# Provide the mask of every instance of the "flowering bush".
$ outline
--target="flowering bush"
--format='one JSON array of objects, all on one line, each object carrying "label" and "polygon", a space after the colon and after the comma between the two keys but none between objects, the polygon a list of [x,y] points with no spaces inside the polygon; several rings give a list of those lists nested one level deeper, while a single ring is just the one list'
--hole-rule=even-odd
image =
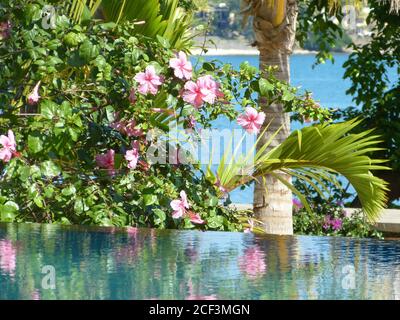
[{"label": "flowering bush", "polygon": [[[206,179],[198,163],[182,164],[179,144],[166,146],[174,161],[170,163],[159,163],[148,156],[172,124],[183,127],[193,137],[203,128],[211,127],[211,121],[221,116],[234,120],[250,132],[258,132],[266,116],[257,110],[256,93],[284,103],[288,111],[294,111],[308,118],[323,120],[329,118],[329,113],[296,96],[296,90],[276,80],[271,69],[269,78],[260,78],[256,69],[245,63],[235,72],[231,66],[210,62],[200,63],[195,69],[184,52],[174,52],[166,40],[160,37],[158,42],[133,34],[134,23],[117,24],[95,21],[76,25],[66,16],[58,13],[54,29],[45,28],[40,24],[41,9],[45,2],[38,0],[26,4],[18,0],[0,6],[1,37],[0,42],[0,135],[0,168],[2,175],[0,182],[0,221],[24,221],[125,226],[129,225],[168,228],[195,228],[221,230],[243,230],[235,212],[220,203],[218,196],[221,186]],[[246,109],[243,115],[236,106]],[[156,148],[155,154],[165,151]]]},{"label": "flowering bush", "polygon": [[312,188],[310,184],[305,184],[298,179],[294,179],[293,184],[305,197],[311,208],[312,213],[306,210],[298,199],[293,199],[293,216],[294,232],[299,234],[316,235],[346,236],[353,237],[373,237],[382,238],[382,233],[374,229],[360,209],[351,213],[344,205],[351,205],[352,194],[348,191],[348,186],[343,186],[343,182],[335,176],[334,180],[330,182],[324,179],[324,184],[326,187],[325,193],[319,192]]},{"label": "flowering bush", "polygon": [[382,238],[382,233],[373,229],[372,225],[367,222],[361,210],[351,213],[340,204],[318,204],[312,207],[312,213],[310,213],[302,207],[302,206],[298,201],[294,201],[294,214],[293,216],[294,232],[298,234],[313,235],[345,236],[354,237],[371,237]]}]

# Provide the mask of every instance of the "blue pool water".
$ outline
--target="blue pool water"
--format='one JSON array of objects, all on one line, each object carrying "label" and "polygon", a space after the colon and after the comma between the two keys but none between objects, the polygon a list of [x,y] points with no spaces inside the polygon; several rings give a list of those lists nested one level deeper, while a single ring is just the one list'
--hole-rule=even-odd
[{"label": "blue pool water", "polygon": [[400,299],[400,241],[361,240],[357,239],[301,236],[257,236],[241,233],[138,229],[125,229],[29,224],[12,224],[0,223],[0,299]]},{"label": "blue pool water", "polygon": [[[343,79],[344,71],[343,64],[348,58],[348,54],[334,54],[335,63],[328,62],[317,66],[313,68],[315,61],[315,55],[292,55],[290,60],[291,76],[291,85],[298,87],[303,91],[311,91],[315,100],[320,102],[321,106],[325,107],[342,109],[353,105],[351,96],[346,95],[346,91],[352,82]],[[224,63],[231,63],[237,70],[242,62],[247,61],[253,66],[258,67],[258,56],[204,56],[205,60],[218,60]],[[251,186],[244,190],[235,190],[230,194],[232,202],[239,203],[253,203],[253,187]],[[219,118],[214,123],[214,127],[219,129],[232,128],[240,128],[235,122],[230,123],[226,118]],[[397,74],[394,69],[389,72],[389,80],[395,81]],[[301,124],[297,122],[292,122],[292,131],[301,128]],[[349,188],[347,192],[354,192],[354,189]],[[195,57],[191,59],[195,62]],[[345,180],[342,179],[345,185]]]}]

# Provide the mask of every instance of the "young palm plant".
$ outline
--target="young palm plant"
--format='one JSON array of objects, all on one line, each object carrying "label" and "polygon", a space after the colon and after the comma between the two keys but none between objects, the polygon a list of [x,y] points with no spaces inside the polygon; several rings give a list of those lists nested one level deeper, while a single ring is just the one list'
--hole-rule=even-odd
[{"label": "young palm plant", "polygon": [[[368,221],[375,221],[386,202],[386,182],[372,174],[371,170],[386,170],[390,169],[382,165],[383,160],[370,159],[367,153],[381,149],[375,146],[381,142],[378,135],[373,135],[368,131],[358,134],[348,134],[351,130],[359,124],[360,120],[352,120],[343,123],[327,124],[319,124],[301,129],[294,132],[282,143],[268,151],[271,143],[279,132],[278,130],[270,136],[267,142],[259,147],[255,154],[255,146],[245,155],[238,155],[238,151],[242,148],[242,140],[237,144],[233,153],[228,148],[225,152],[215,174],[211,169],[211,165],[208,166],[207,177],[213,183],[217,182],[228,192],[250,182],[268,174],[285,184],[291,191],[297,195],[307,210],[312,211],[304,196],[283,178],[281,177],[281,173],[295,177],[306,183],[310,184],[323,198],[327,189],[323,182],[325,180],[338,184],[334,174],[338,174],[346,178],[354,188],[359,197]],[[268,233],[269,226],[265,223],[264,230]],[[264,130],[268,130],[269,123]],[[261,140],[259,137],[256,144]],[[232,154],[230,160],[227,158]]]}]

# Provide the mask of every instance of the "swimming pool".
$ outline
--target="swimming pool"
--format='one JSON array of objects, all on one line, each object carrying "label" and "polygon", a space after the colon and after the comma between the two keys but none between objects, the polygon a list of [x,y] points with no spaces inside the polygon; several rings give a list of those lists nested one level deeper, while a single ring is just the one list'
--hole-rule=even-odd
[{"label": "swimming pool", "polygon": [[300,236],[258,236],[240,233],[140,229],[132,228],[128,229],[72,226],[0,223],[0,299],[400,299],[400,241]]}]

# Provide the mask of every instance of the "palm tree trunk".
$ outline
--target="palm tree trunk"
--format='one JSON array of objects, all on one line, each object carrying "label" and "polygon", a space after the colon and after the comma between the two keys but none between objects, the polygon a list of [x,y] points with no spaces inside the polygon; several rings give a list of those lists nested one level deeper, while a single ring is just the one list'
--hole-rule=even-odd
[{"label": "palm tree trunk", "polygon": [[[256,44],[260,52],[260,71],[265,70],[266,66],[278,66],[276,77],[280,80],[289,82],[290,78],[289,57],[292,51],[294,42],[297,14],[297,4],[295,0],[275,0],[273,8],[264,3],[263,8],[259,8],[258,13],[254,18],[253,23],[255,34]],[[257,218],[263,222],[265,227],[265,231],[270,234],[293,234],[292,207],[292,193],[283,183],[271,176],[267,175],[256,183],[254,193],[254,212]],[[276,130],[283,126],[280,132],[270,146],[268,150],[276,146],[286,139],[290,133],[290,117],[288,113],[285,113],[281,104],[275,104],[268,106],[262,96],[260,100],[261,107],[266,114],[266,123],[272,122],[265,134],[261,139],[259,146],[263,145]],[[291,182],[290,176],[284,174],[280,174],[286,181]]]}]

